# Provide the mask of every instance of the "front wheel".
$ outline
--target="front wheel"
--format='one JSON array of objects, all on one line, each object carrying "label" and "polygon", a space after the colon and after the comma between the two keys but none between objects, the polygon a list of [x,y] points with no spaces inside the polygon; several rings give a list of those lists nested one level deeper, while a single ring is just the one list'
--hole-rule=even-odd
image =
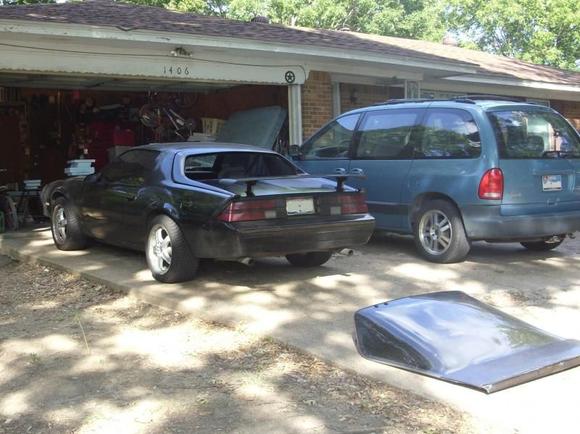
[{"label": "front wheel", "polygon": [[332,254],[331,252],[308,252],[310,253],[296,254],[292,254],[286,255],[286,258],[290,264],[299,267],[315,267],[320,266],[324,264],[331,258]]},{"label": "front wheel", "polygon": [[463,223],[460,214],[454,205],[444,200],[432,200],[424,203],[419,212],[418,217],[414,226],[414,236],[415,244],[420,254],[429,261],[439,263],[450,263],[459,262],[465,259],[470,249],[470,243],[466,235]]},{"label": "front wheel", "polygon": [[169,283],[174,283],[181,282],[193,279],[197,271],[199,260],[193,256],[183,233],[177,223],[169,217],[164,215],[161,215],[154,218],[149,226],[149,233],[146,246],[146,256],[148,265],[153,277],[160,282]]},{"label": "front wheel", "polygon": [[72,204],[62,196],[55,201],[52,209],[51,218],[51,228],[53,240],[57,248],[64,251],[79,250],[85,249],[88,243],[88,239],[82,230],[79,217],[76,210]]},{"label": "front wheel", "polygon": [[523,242],[520,243],[522,246],[531,251],[544,252],[552,250],[556,248],[561,245],[564,240],[560,239],[559,241],[551,242],[545,241]]}]

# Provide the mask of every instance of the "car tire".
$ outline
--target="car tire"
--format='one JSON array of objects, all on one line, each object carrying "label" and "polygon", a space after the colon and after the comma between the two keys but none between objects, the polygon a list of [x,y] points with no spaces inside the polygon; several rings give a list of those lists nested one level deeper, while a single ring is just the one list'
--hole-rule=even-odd
[{"label": "car tire", "polygon": [[57,248],[64,251],[81,250],[86,248],[88,243],[88,238],[83,232],[78,214],[74,206],[64,197],[59,197],[54,202],[51,213],[51,230],[54,243]]},{"label": "car tire", "polygon": [[527,249],[531,251],[542,252],[550,251],[556,248],[562,244],[564,240],[562,240],[555,242],[550,243],[546,241],[521,242],[520,244]]},{"label": "car tire", "polygon": [[307,268],[320,266],[326,263],[332,257],[332,252],[323,251],[321,252],[311,252],[300,254],[290,254],[285,256],[288,262],[294,266]]},{"label": "car tire", "polygon": [[425,259],[437,263],[453,263],[463,261],[471,249],[470,242],[467,237],[460,213],[454,205],[445,200],[438,199],[425,202],[420,209],[413,227],[415,244],[418,251]]},{"label": "car tire", "polygon": [[186,281],[193,279],[196,274],[199,264],[199,259],[194,257],[182,231],[176,222],[166,215],[159,215],[152,219],[149,226],[145,249],[148,266],[154,278],[158,281],[165,283],[176,283]]}]

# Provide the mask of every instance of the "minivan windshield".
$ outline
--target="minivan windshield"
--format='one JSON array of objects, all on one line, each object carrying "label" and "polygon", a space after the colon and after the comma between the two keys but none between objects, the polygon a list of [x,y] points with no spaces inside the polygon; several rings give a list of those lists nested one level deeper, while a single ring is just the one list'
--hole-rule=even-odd
[{"label": "minivan windshield", "polygon": [[495,111],[488,114],[494,128],[501,158],[510,159],[564,158],[580,158],[580,138],[574,129],[558,113],[540,110],[507,110],[503,111]]}]

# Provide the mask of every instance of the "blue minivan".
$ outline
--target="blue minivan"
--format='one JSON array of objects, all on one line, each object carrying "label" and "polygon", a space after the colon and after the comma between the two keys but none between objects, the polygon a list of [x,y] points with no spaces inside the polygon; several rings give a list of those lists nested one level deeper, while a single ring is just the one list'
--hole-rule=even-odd
[{"label": "blue minivan", "polygon": [[306,171],[313,174],[342,173],[360,176],[348,178],[347,184],[365,189],[370,212],[375,216],[377,230],[413,235],[418,251],[428,260],[441,263],[459,262],[466,257],[473,241],[508,242],[517,241],[530,250],[546,251],[559,246],[568,235],[580,230],[580,138],[576,130],[557,112],[545,106],[498,99],[460,98],[451,100],[392,100],[384,104],[356,110],[343,114],[326,125],[305,142],[294,160]]}]

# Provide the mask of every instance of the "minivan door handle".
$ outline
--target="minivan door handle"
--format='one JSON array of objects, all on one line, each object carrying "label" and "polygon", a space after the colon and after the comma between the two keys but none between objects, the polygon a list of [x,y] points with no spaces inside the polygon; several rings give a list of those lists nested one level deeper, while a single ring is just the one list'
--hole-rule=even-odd
[{"label": "minivan door handle", "polygon": [[354,168],[350,170],[350,173],[354,175],[364,175],[364,170],[360,168]]},{"label": "minivan door handle", "polygon": [[344,168],[335,168],[334,171],[335,173],[340,174],[346,174],[346,169]]}]

